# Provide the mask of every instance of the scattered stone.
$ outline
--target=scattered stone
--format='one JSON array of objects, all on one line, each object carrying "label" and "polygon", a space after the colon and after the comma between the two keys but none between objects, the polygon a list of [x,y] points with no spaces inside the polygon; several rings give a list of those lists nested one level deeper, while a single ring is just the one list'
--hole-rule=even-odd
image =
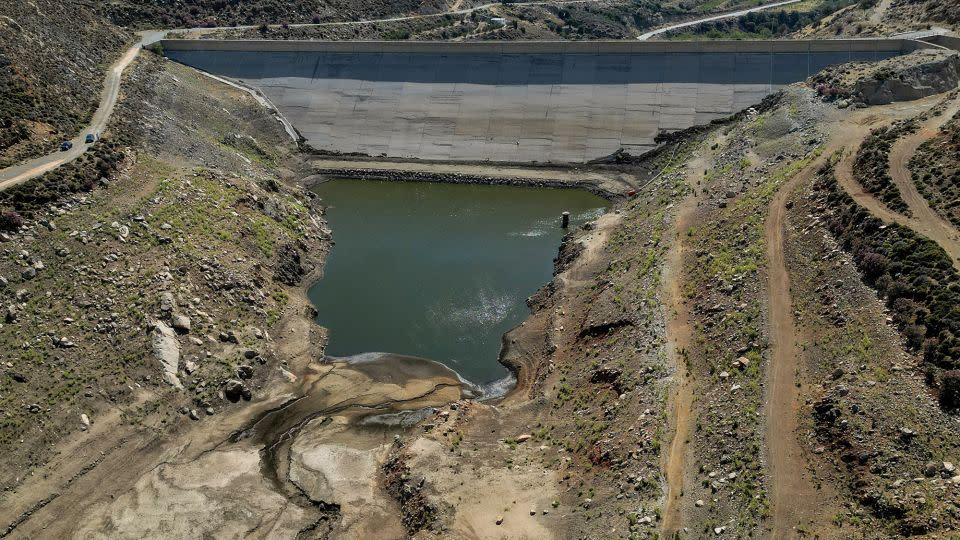
[{"label": "scattered stone", "polygon": [[190,409],[189,414],[189,418],[192,420],[196,421],[200,419],[198,412],[194,409]]},{"label": "scattered stone", "polygon": [[698,507],[703,507],[705,503],[704,500],[700,499],[698,499],[697,501],[696,499],[695,506]]},{"label": "scattered stone", "polygon": [[238,380],[231,379],[226,382],[224,389],[224,395],[230,402],[238,402],[241,398],[248,402],[252,397],[252,393],[248,387],[242,382]]},{"label": "scattered stone", "polygon": [[252,366],[246,365],[242,365],[237,368],[237,374],[239,378],[243,380],[247,380],[252,378],[254,374],[254,370]]},{"label": "scattered stone", "polygon": [[529,434],[522,434],[517,437],[516,440],[517,443],[523,443],[531,439],[532,436]]},{"label": "scattered stone", "polygon": [[496,519],[496,525],[500,525],[503,523],[504,519],[505,518],[501,515],[498,515]]},{"label": "scattered stone", "polygon": [[172,323],[173,327],[177,332],[182,333],[189,333],[191,329],[191,321],[189,317],[182,314],[173,316]]},{"label": "scattered stone", "polygon": [[21,271],[21,277],[25,280],[30,280],[37,276],[37,270],[33,266],[29,266]]},{"label": "scattered stone", "polygon": [[168,292],[161,293],[160,307],[161,311],[165,313],[172,312],[176,305],[174,297],[172,293]]}]

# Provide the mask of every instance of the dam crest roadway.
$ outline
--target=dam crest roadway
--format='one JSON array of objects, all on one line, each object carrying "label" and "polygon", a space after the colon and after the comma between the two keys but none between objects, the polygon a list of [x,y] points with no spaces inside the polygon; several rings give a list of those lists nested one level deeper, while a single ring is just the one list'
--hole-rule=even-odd
[{"label": "dam crest roadway", "polygon": [[464,161],[582,163],[623,149],[636,155],[656,146],[656,135],[704,124],[759,103],[767,95],[789,84],[801,81],[829,65],[858,60],[880,60],[934,45],[907,39],[864,40],[683,42],[375,42],[162,40],[163,51],[171,59],[258,90],[296,127],[310,146],[324,151],[408,159]]}]

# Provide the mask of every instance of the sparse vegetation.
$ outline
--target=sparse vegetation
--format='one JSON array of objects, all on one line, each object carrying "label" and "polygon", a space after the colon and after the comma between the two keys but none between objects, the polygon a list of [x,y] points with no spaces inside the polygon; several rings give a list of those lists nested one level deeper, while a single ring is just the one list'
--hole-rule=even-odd
[{"label": "sparse vegetation", "polygon": [[933,209],[960,229],[960,116],[956,116],[945,125],[941,133],[924,144],[910,161],[909,167],[918,190]]}]

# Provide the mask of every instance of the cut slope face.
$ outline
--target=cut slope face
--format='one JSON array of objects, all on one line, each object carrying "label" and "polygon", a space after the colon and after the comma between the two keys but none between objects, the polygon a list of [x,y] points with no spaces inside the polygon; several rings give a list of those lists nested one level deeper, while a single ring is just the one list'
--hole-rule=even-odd
[{"label": "cut slope face", "polygon": [[785,44],[774,52],[771,45],[747,42],[718,44],[720,52],[701,52],[698,44],[656,44],[636,49],[622,43],[572,45],[547,43],[511,44],[374,44],[361,48],[352,45],[300,42],[260,42],[164,41],[168,57],[215,74],[238,79],[259,89],[290,119],[312,147],[331,152],[418,159],[577,163],[604,156],[623,148],[634,154],[655,147],[657,135],[709,122],[759,102],[767,94],[787,84],[800,81],[828,65],[855,60],[874,60],[899,55],[905,43],[897,41],[837,42],[815,47],[805,41]]}]

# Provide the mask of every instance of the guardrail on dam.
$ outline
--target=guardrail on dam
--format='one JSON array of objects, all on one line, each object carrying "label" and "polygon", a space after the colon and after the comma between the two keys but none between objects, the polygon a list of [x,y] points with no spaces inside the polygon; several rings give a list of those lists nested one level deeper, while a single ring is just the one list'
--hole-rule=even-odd
[{"label": "guardrail on dam", "polygon": [[611,154],[621,147],[635,154],[654,147],[654,138],[660,131],[675,131],[723,117],[754,104],[782,86],[802,80],[830,64],[888,58],[932,45],[910,40],[864,40],[684,42],[361,42],[162,40],[168,58],[258,88],[291,121],[313,147],[324,150],[420,159],[576,163]]}]

